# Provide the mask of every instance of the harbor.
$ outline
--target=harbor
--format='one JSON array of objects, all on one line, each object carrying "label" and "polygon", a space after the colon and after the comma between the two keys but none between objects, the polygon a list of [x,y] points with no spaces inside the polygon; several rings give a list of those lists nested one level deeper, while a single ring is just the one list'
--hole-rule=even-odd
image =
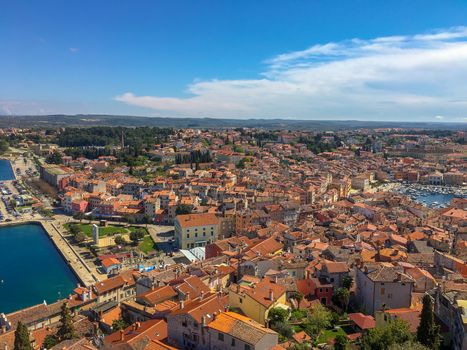
[{"label": "harbor", "polygon": [[378,189],[400,193],[408,196],[415,202],[430,208],[437,209],[447,208],[450,204],[451,200],[455,198],[467,198],[467,188],[464,186],[443,186],[427,185],[415,183],[416,184],[400,183],[390,183],[382,186]]}]

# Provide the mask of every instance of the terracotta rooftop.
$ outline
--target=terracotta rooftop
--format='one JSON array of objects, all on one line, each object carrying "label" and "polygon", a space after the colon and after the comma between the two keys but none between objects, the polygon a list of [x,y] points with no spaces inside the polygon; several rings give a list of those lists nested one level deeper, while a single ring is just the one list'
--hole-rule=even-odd
[{"label": "terracotta rooftop", "polygon": [[229,335],[242,341],[249,344],[256,344],[263,339],[266,334],[278,334],[270,329],[265,327],[248,317],[232,312],[224,312],[217,316],[208,326],[210,328]]}]

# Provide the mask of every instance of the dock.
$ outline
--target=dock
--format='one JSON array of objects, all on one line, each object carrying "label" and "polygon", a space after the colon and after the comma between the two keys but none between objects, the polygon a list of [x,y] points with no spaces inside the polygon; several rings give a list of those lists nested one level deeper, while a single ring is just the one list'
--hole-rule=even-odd
[{"label": "dock", "polygon": [[49,236],[52,241],[67,263],[73,271],[82,284],[87,287],[93,285],[100,280],[95,276],[90,268],[79,254],[65,238],[61,232],[52,221],[39,221],[42,226]]}]

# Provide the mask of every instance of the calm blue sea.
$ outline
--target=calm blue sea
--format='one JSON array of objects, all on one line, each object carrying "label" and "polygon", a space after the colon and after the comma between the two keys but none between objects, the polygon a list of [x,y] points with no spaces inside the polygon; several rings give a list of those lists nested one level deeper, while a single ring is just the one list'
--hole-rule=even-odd
[{"label": "calm blue sea", "polygon": [[45,300],[49,303],[56,301],[61,298],[66,298],[75,287],[77,283],[77,279],[40,225],[29,224],[14,226],[0,227],[0,312],[6,313],[37,304]]},{"label": "calm blue sea", "polygon": [[15,178],[11,164],[8,160],[2,159],[0,159],[0,181],[10,180],[14,180]]}]

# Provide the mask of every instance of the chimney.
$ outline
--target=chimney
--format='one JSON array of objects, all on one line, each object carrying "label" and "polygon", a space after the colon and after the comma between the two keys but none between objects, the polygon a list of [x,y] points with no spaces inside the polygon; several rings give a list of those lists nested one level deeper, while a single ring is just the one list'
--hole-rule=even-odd
[{"label": "chimney", "polygon": [[213,321],[216,320],[217,316],[217,312],[214,312],[213,315]]},{"label": "chimney", "polygon": [[187,292],[186,295],[186,300],[190,300],[190,292]]},{"label": "chimney", "polygon": [[124,330],[120,330],[120,341],[123,341],[124,339]]},{"label": "chimney", "polygon": [[184,300],[180,300],[180,309],[183,309],[184,307]]},{"label": "chimney", "polygon": [[274,283],[277,284],[278,284],[278,277],[276,274],[274,277]]},{"label": "chimney", "polygon": [[269,298],[272,302],[274,300],[274,296],[273,291],[271,288],[269,291]]},{"label": "chimney", "polygon": [[140,322],[136,322],[136,330],[138,330],[141,326]]},{"label": "chimney", "polygon": [[200,296],[200,300],[203,300],[204,296],[204,291],[201,291]]},{"label": "chimney", "polygon": [[201,326],[204,327],[206,326],[206,317],[203,315],[201,318]]}]

